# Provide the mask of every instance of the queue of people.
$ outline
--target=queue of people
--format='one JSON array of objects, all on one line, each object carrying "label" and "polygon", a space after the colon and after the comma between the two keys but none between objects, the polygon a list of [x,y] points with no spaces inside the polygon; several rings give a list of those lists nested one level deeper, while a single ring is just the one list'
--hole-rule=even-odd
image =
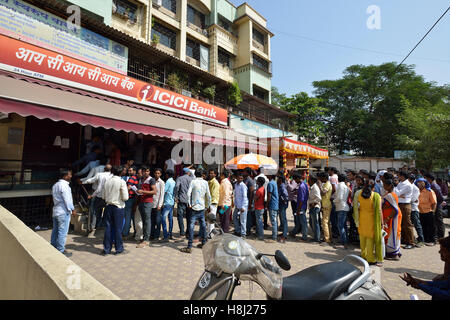
[{"label": "queue of people", "polygon": [[[168,242],[185,238],[189,242],[182,252],[191,253],[194,242],[198,240],[200,249],[207,240],[207,235],[214,227],[205,221],[206,214],[213,213],[226,233],[232,232],[243,239],[252,238],[271,243],[277,242],[284,243],[289,239],[346,249],[353,243],[359,243],[361,254],[370,264],[382,265],[383,259],[400,260],[402,248],[407,250],[424,246],[434,246],[445,230],[442,219],[443,189],[437,184],[433,175],[407,171],[381,170],[377,174],[363,170],[357,172],[350,170],[343,174],[333,167],[307,175],[306,171],[265,172],[262,167],[256,172],[250,168],[231,172],[225,169],[219,176],[216,170],[204,170],[201,166],[185,165],[180,176],[176,177],[174,169],[175,162],[169,162],[164,169],[157,168],[153,170],[145,166],[138,169],[133,166],[133,160],[129,160],[122,166],[113,166],[109,163],[96,162],[97,166],[91,167],[87,176],[78,180],[81,185],[92,185],[93,192],[89,195],[91,223],[88,227],[91,234],[98,228],[105,229],[104,248],[102,255],[110,254],[114,244],[117,255],[124,252],[122,239],[138,241],[137,248],[145,248],[153,241]],[[172,231],[175,210],[180,233],[177,239]],[[294,225],[289,229],[287,211],[290,205],[292,210]],[[100,148],[93,145],[90,158],[83,161],[91,161]],[[196,240],[194,231],[196,224],[201,227]],[[265,239],[264,230],[271,230],[271,236]],[[70,181],[71,177],[67,173],[61,180]],[[68,212],[73,208],[67,203],[64,210]],[[62,229],[67,227],[64,223],[55,223]],[[58,189],[66,185],[60,180]],[[54,211],[62,207],[59,203]],[[135,232],[130,234],[131,226]]]}]

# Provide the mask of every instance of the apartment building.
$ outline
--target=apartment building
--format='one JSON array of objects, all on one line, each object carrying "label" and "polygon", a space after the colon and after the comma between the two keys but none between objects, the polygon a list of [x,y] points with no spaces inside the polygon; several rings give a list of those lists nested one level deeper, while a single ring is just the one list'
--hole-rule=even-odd
[{"label": "apartment building", "polygon": [[226,0],[98,0],[94,1],[84,0],[73,0],[69,2],[79,6],[102,17],[105,24],[126,33],[139,40],[148,43],[169,54],[228,82],[235,80],[238,82],[240,89],[271,104],[271,88],[272,66],[270,52],[270,40],[273,35],[267,28],[267,20],[246,2],[237,7]]}]

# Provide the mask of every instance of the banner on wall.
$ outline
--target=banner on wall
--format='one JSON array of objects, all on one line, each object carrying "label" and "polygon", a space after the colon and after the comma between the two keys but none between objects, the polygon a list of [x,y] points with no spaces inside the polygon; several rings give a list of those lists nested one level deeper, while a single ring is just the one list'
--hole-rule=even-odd
[{"label": "banner on wall", "polygon": [[227,110],[200,101],[114,72],[42,48],[4,36],[0,35],[0,69],[26,75],[32,77],[57,83],[125,100],[146,106],[153,107],[227,126]]},{"label": "banner on wall", "polygon": [[0,0],[0,33],[45,48],[100,66],[122,74],[127,74],[128,60],[128,48],[124,46],[87,29],[83,28],[69,28],[66,20],[20,0]]}]

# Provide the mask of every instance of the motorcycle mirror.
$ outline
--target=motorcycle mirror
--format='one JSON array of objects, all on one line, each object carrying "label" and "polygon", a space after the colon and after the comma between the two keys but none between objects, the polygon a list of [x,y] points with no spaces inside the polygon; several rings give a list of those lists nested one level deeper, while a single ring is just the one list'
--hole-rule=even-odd
[{"label": "motorcycle mirror", "polygon": [[291,269],[291,266],[289,261],[287,257],[279,250],[278,249],[275,253],[275,259],[277,263],[283,270],[288,271]]},{"label": "motorcycle mirror", "polygon": [[216,220],[216,215],[215,215],[211,213],[207,215],[207,221],[211,224],[215,224]]}]

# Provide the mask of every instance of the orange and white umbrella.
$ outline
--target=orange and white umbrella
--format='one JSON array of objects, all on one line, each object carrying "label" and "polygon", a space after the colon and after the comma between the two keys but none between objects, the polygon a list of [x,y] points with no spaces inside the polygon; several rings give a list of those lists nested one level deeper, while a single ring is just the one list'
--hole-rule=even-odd
[{"label": "orange and white umbrella", "polygon": [[245,155],[240,155],[232,159],[225,164],[225,169],[235,170],[239,170],[244,169],[248,167],[254,170],[256,170],[261,167],[268,170],[278,170],[278,165],[275,160],[269,157],[257,154],[243,154]]}]

